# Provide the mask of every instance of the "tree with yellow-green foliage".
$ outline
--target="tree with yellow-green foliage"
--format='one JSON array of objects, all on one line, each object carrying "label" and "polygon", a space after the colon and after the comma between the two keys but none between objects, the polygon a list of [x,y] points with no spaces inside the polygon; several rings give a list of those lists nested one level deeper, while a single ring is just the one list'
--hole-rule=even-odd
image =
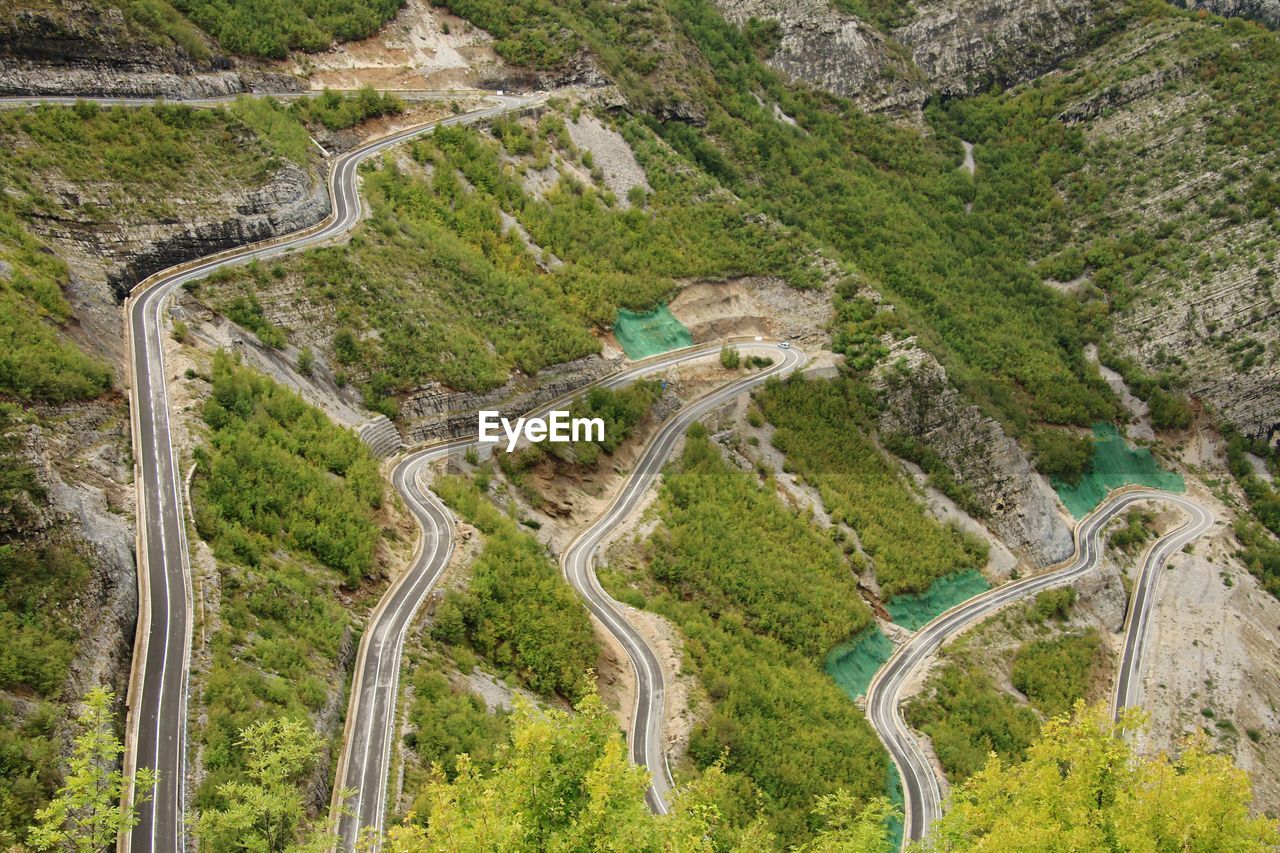
[{"label": "tree with yellow-green foliage", "polygon": [[85,709],[77,720],[79,728],[67,766],[63,785],[49,804],[37,812],[35,825],[31,826],[29,842],[37,850],[74,851],[78,853],[92,853],[114,845],[118,835],[138,823],[137,807],[149,799],[155,780],[153,771],[140,768],[134,776],[132,805],[123,807],[120,800],[132,781],[118,768],[123,748],[114,731],[112,710],[113,694],[101,687],[90,690],[85,699]]},{"label": "tree with yellow-green foliage", "polygon": [[1128,709],[1115,724],[1104,706],[1078,703],[1072,715],[1050,720],[1023,762],[1010,764],[993,757],[986,767],[953,791],[947,813],[933,825],[927,842],[915,848],[922,853],[946,851],[1212,851],[1265,851],[1280,843],[1280,830],[1275,821],[1250,814],[1251,789],[1247,772],[1233,766],[1229,757],[1210,753],[1208,741],[1201,735],[1187,739],[1178,755],[1136,756],[1130,737],[1145,728],[1144,714]]},{"label": "tree with yellow-green foliage", "polygon": [[[728,777],[715,766],[681,789],[669,814],[657,816],[648,809],[644,797],[650,781],[647,771],[630,763],[625,742],[613,716],[593,691],[578,702],[576,713],[521,705],[516,710],[510,743],[504,747],[495,770],[484,776],[461,755],[456,779],[431,785],[419,801],[428,803],[428,813],[388,830],[380,848],[387,853],[427,853],[431,851],[478,851],[605,850],[654,851],[770,850],[779,846],[759,816],[744,826],[732,826],[715,804],[722,796]],[[885,822],[893,807],[881,799],[864,807],[844,791],[822,798],[814,813],[826,826],[804,849],[810,853],[886,853],[891,847]]]}]

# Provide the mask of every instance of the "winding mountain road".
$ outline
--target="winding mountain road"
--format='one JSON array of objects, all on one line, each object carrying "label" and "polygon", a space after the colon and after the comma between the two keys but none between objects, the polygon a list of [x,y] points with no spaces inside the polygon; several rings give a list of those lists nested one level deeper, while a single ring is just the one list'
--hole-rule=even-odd
[{"label": "winding mountain road", "polygon": [[964,602],[942,614],[913,634],[876,673],[867,692],[867,715],[890,754],[902,781],[905,804],[904,841],[919,840],[942,811],[939,782],[915,735],[907,726],[900,711],[904,689],[929,659],[948,639],[1003,607],[1041,591],[1068,583],[1094,568],[1102,551],[1100,533],[1113,518],[1138,501],[1162,501],[1185,511],[1189,521],[1162,537],[1149,551],[1131,600],[1115,702],[1117,708],[1137,703],[1149,616],[1154,606],[1159,573],[1169,555],[1206,532],[1215,521],[1211,513],[1192,499],[1165,492],[1139,488],[1117,491],[1078,524],[1075,533],[1076,553],[1061,568],[1000,586]]},{"label": "winding mountain road", "polygon": [[126,330],[130,350],[131,410],[138,502],[140,612],[129,701],[126,772],[145,767],[156,770],[158,781],[151,799],[140,807],[138,824],[121,842],[121,850],[176,852],[185,847],[185,767],[188,676],[193,618],[190,574],[178,461],[172,445],[164,356],[164,307],[175,288],[187,281],[204,277],[218,268],[269,257],[326,241],[354,227],[361,213],[356,174],[360,163],[389,147],[441,126],[468,123],[538,104],[539,97],[490,96],[494,106],[407,128],[354,149],[334,159],[328,177],[332,211],[325,221],[290,236],[225,252],[165,270],[139,283],[126,303]]},{"label": "winding mountain road", "polygon": [[[121,850],[177,851],[185,848],[187,697],[193,615],[182,485],[172,444],[163,349],[165,304],[178,286],[223,267],[275,256],[329,240],[353,227],[361,215],[356,173],[362,160],[439,126],[468,123],[538,105],[540,97],[488,96],[495,106],[408,128],[345,153],[332,161],[328,181],[332,210],[326,221],[293,235],[220,253],[157,273],[137,285],[125,305],[129,351],[131,414],[137,483],[140,610],[129,701],[126,772],[147,766],[159,775],[153,796],[140,808],[138,825],[120,840]],[[867,713],[899,769],[906,798],[906,839],[919,839],[940,812],[940,791],[933,770],[899,712],[902,690],[926,659],[953,635],[1014,600],[1071,581],[1097,564],[1099,531],[1124,508],[1139,500],[1162,500],[1184,509],[1191,519],[1150,549],[1132,597],[1113,706],[1117,709],[1138,703],[1148,628],[1161,568],[1170,555],[1211,527],[1214,517],[1194,501],[1162,492],[1129,489],[1113,496],[1077,526],[1075,557],[1063,568],[991,590],[944,613],[912,636],[877,673],[868,691]],[[422,470],[433,460],[473,444],[469,438],[413,452],[394,467],[393,482],[424,529],[412,567],[395,582],[375,611],[361,645],[339,774],[344,787],[355,790],[347,815],[338,820],[342,846],[349,851],[362,831],[383,826],[400,654],[413,615],[447,563],[453,547],[450,514],[421,483]],[[782,359],[767,370],[730,384],[687,406],[653,437],[616,499],[604,514],[573,541],[561,560],[564,573],[594,615],[625,647],[638,678],[631,747],[633,761],[649,768],[653,782],[646,798],[655,811],[664,812],[671,781],[660,741],[664,688],[659,662],[598,583],[591,565],[598,545],[636,507],[657,476],[680,435],[694,420],[769,376],[789,373],[803,362],[801,353],[764,342],[741,344],[742,350],[765,349]],[[637,365],[598,383],[613,387],[688,359],[719,353],[718,342]],[[13,98],[0,101],[0,107],[61,101],[57,98]],[[150,99],[92,98],[101,104],[150,104]]]},{"label": "winding mountain road", "polygon": [[[358,652],[343,750],[339,760],[339,791],[349,794],[340,802],[335,794],[334,815],[342,851],[352,851],[370,834],[375,840],[383,825],[396,720],[399,668],[404,641],[417,611],[447,565],[453,549],[453,518],[424,482],[423,472],[432,462],[479,445],[474,435],[425,447],[407,454],[393,467],[392,482],[423,529],[419,545],[409,568],[394,582],[372,614]],[[634,509],[661,470],[677,440],[694,420],[771,377],[787,375],[805,361],[797,349],[779,347],[775,342],[737,342],[740,351],[775,358],[774,364],[696,399],[663,424],[643,450],[621,490],[604,514],[572,542],[561,563],[566,577],[583,598],[592,614],[627,650],[638,679],[631,748],[633,760],[649,769],[653,782],[646,799],[660,813],[667,810],[665,796],[672,785],[661,743],[664,694],[660,663],[640,635],[620,615],[613,600],[601,588],[590,565],[598,543]],[[682,363],[718,357],[723,342],[700,345],[648,359],[589,384],[538,408],[530,415],[540,415],[595,386],[614,388]]]}]

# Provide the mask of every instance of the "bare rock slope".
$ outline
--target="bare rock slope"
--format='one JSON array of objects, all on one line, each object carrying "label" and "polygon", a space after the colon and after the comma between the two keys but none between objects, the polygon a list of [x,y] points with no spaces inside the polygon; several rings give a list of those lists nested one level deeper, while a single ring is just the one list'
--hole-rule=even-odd
[{"label": "bare rock slope", "polygon": [[740,25],[753,18],[778,22],[780,41],[768,63],[784,73],[841,96],[850,97],[865,109],[917,120],[924,101],[935,92],[951,95],[970,94],[994,83],[1008,85],[1032,79],[1078,51],[1097,4],[1095,0],[978,0],[936,0],[916,4],[911,19],[887,34],[822,0],[802,0],[796,3],[773,0],[713,0],[729,22]]},{"label": "bare rock slope", "polygon": [[1073,539],[1057,506],[1056,496],[1043,478],[1034,472],[1017,442],[1005,433],[1000,424],[963,400],[933,356],[918,348],[912,338],[897,344],[877,373],[875,382],[882,391],[885,407],[878,426],[883,433],[911,436],[938,454],[955,476],[990,513],[989,523],[1005,544],[1037,565],[1051,564],[1071,555]]}]

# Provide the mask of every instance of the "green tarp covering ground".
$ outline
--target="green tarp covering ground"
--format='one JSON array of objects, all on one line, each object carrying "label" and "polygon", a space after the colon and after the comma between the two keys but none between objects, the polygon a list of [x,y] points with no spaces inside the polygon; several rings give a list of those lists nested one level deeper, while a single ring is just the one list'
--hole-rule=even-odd
[{"label": "green tarp covering ground", "polygon": [[837,684],[852,700],[864,695],[875,672],[890,658],[894,648],[892,643],[878,628],[874,627],[831,650],[826,656],[824,669]]},{"label": "green tarp covering ground", "polygon": [[911,631],[915,631],[943,612],[973,596],[989,589],[989,584],[979,571],[972,569],[938,578],[924,594],[896,596],[887,603],[886,607],[894,622]]},{"label": "green tarp covering ground", "polygon": [[629,359],[635,360],[692,345],[693,340],[689,330],[674,317],[664,304],[647,313],[637,313],[624,309],[619,309],[614,328],[614,333]]},{"label": "green tarp covering ground", "polygon": [[[840,689],[853,700],[865,695],[874,674],[889,658],[894,650],[893,644],[877,627],[873,627],[831,650],[826,656],[824,668]],[[904,809],[904,798],[896,767],[889,761],[886,782],[886,794],[899,810]],[[903,824],[899,817],[888,822],[894,850],[902,846]]]},{"label": "green tarp covering ground", "polygon": [[1092,428],[1095,439],[1095,453],[1090,469],[1075,486],[1054,479],[1053,485],[1064,504],[1074,517],[1081,518],[1099,505],[1110,491],[1126,485],[1142,485],[1178,493],[1185,491],[1185,482],[1182,476],[1163,469],[1147,448],[1132,448],[1111,424],[1097,424]]},{"label": "green tarp covering ground", "polygon": [[[897,768],[890,759],[888,766],[886,792],[890,800],[898,809],[901,815],[905,813],[905,800]],[[888,821],[892,850],[898,850],[902,847],[904,832],[904,822],[900,815]]]}]

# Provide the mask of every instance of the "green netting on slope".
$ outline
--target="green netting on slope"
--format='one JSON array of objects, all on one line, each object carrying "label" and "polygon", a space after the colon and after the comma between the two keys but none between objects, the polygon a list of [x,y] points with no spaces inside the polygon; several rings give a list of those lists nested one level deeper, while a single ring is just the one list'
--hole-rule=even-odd
[{"label": "green netting on slope", "polygon": [[613,332],[629,358],[635,360],[691,345],[693,341],[690,331],[674,317],[666,306],[662,305],[648,313],[637,313],[624,309],[619,309]]},{"label": "green netting on slope", "polygon": [[938,578],[924,594],[896,596],[887,603],[886,607],[894,622],[911,631],[915,631],[946,610],[990,588],[985,578],[976,570],[971,569]]},{"label": "green netting on slope", "polygon": [[[900,814],[905,812],[905,799],[897,769],[891,760],[888,763],[886,786],[886,791],[890,800],[898,809]],[[893,817],[888,822],[890,839],[892,843],[891,850],[898,850],[902,848],[904,832],[904,823],[902,817]]]},{"label": "green netting on slope", "polygon": [[1074,517],[1081,518],[1101,503],[1110,491],[1126,485],[1143,485],[1173,492],[1184,492],[1186,483],[1181,475],[1162,469],[1147,448],[1131,448],[1112,424],[1094,424],[1095,454],[1089,470],[1077,485],[1073,486],[1054,479],[1053,485],[1064,504]]},{"label": "green netting on slope", "polygon": [[876,626],[868,631],[863,631],[850,640],[837,646],[826,655],[824,669],[845,694],[854,699],[865,694],[874,674],[891,656],[894,648],[892,643]]},{"label": "green netting on slope", "polygon": [[[852,699],[865,695],[874,674],[887,661],[894,651],[894,645],[876,626],[835,647],[827,655],[823,666],[841,690]],[[901,812],[904,807],[904,797],[895,765],[887,760],[886,794]],[[901,818],[893,818],[888,823],[894,851],[901,847],[904,828]]]}]

